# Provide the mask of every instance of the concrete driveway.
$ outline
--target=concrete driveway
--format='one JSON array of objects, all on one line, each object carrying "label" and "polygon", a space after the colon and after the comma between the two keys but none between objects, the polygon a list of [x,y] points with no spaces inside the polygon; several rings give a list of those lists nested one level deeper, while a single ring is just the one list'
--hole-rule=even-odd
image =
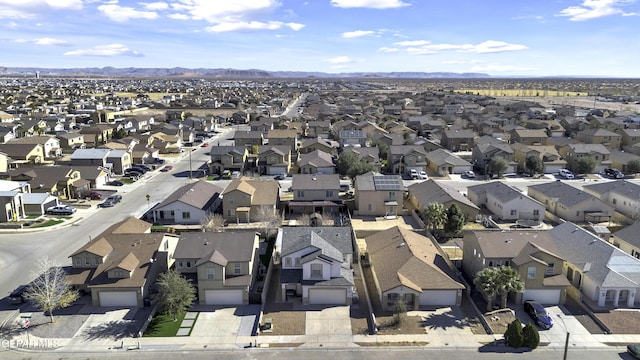
[{"label": "concrete driveway", "polygon": [[191,311],[200,311],[191,331],[191,337],[202,337],[219,338],[243,336],[251,336],[260,310],[258,305],[247,305],[235,307],[206,307],[196,308]]},{"label": "concrete driveway", "polygon": [[328,306],[322,307],[308,306],[306,309],[305,330],[306,340],[306,346],[315,346],[319,344],[331,346],[331,344],[352,344],[352,333],[349,306]]}]

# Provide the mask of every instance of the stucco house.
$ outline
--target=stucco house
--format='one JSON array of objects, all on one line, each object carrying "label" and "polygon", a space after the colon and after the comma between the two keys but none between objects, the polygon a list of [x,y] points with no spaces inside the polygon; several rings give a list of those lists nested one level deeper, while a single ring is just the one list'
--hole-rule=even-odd
[{"label": "stucco house", "polygon": [[260,263],[258,254],[259,242],[259,235],[254,231],[228,231],[224,232],[185,232],[181,233],[174,255],[176,271],[192,281],[197,290],[199,305],[240,305],[249,303],[249,294],[256,280]]},{"label": "stucco house", "polygon": [[616,180],[614,181],[592,184],[583,186],[584,191],[613,206],[615,210],[631,218],[636,218],[640,213],[640,185],[626,180]]},{"label": "stucco house", "polygon": [[144,305],[144,299],[150,297],[154,285],[159,274],[169,269],[174,262],[173,257],[178,240],[176,236],[157,232],[151,233],[151,224],[134,218],[129,218],[113,225],[74,252],[70,255],[72,267],[69,271],[68,281],[75,288],[82,291],[90,292],[93,306],[102,307],[139,307]]},{"label": "stucco house", "polygon": [[244,146],[215,146],[211,147],[210,154],[211,158],[209,168],[212,174],[221,174],[225,170],[242,172],[245,168],[248,154],[248,149]]},{"label": "stucco house", "polygon": [[430,173],[440,176],[446,176],[450,174],[461,174],[474,168],[471,163],[444,149],[436,149],[427,153],[425,157],[428,163],[428,169]]},{"label": "stucco house", "polygon": [[200,224],[203,219],[210,213],[214,211],[221,206],[221,200],[220,196],[223,191],[222,188],[210,182],[204,180],[200,180],[183,186],[167,197],[165,200],[153,207],[153,213],[154,223],[193,225]]},{"label": "stucco house", "polygon": [[556,216],[568,221],[578,223],[606,221],[612,218],[615,210],[613,206],[584,191],[578,189],[572,186],[559,181],[553,181],[529,186],[527,192],[530,197],[545,205],[547,211]]},{"label": "stucco house", "polygon": [[282,301],[286,301],[289,296],[301,297],[301,302],[306,305],[350,305],[356,292],[351,264],[353,260],[353,241],[350,227],[284,227],[279,230],[276,240],[275,251],[281,265],[280,280],[279,278]]},{"label": "stucco house", "polygon": [[321,215],[336,214],[342,207],[342,202],[339,197],[340,185],[339,175],[335,174],[293,174],[291,189],[293,193],[293,200],[289,202],[289,208],[291,212],[305,214],[320,213]]},{"label": "stucco house", "polygon": [[448,186],[443,182],[430,179],[429,180],[420,182],[413,184],[408,187],[408,196],[409,200],[415,208],[421,210],[433,203],[438,203],[443,205],[447,210],[451,205],[456,204],[465,215],[466,221],[474,221],[480,210],[478,206],[472,202],[465,196],[457,190]]},{"label": "stucco house", "polygon": [[496,218],[503,220],[540,220],[544,219],[545,209],[545,205],[510,186],[501,181],[494,181],[492,182],[479,184],[468,187],[468,199],[479,207],[485,207],[494,214]]},{"label": "stucco house", "polygon": [[297,165],[301,174],[335,174],[335,166],[331,154],[324,152],[320,150],[316,150],[305,154],[301,154],[297,162]]},{"label": "stucco house", "polygon": [[259,147],[257,165],[261,174],[270,175],[289,174],[291,167],[291,148],[286,145],[264,145]]},{"label": "stucco house", "polygon": [[383,216],[391,218],[395,217],[401,213],[405,191],[401,175],[384,175],[372,172],[370,172],[356,177],[354,186],[355,198],[355,202],[357,211],[355,214],[359,216]]},{"label": "stucco house", "polygon": [[370,295],[377,297],[385,310],[392,311],[397,301],[403,300],[408,309],[417,309],[428,306],[456,306],[461,304],[463,291],[465,287],[458,278],[455,271],[447,262],[438,248],[432,240],[413,231],[396,226],[387,230],[378,232],[365,238],[366,248],[365,261],[370,264],[375,286],[376,293]]},{"label": "stucco house", "polygon": [[272,180],[264,180],[241,177],[232,180],[222,193],[223,201],[223,217],[227,222],[248,223],[255,221],[259,221],[259,217],[262,211],[275,214],[280,205],[280,185],[278,181]]},{"label": "stucco house", "polygon": [[623,251],[640,260],[640,222],[636,221],[636,222],[617,231],[609,238],[609,242]]}]

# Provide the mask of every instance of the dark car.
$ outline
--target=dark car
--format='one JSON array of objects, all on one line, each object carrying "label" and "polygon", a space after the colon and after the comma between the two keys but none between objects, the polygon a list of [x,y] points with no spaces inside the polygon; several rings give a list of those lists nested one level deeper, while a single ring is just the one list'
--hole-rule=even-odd
[{"label": "dark car", "polygon": [[108,199],[103,202],[99,204],[98,203],[98,207],[105,208],[109,207],[113,207],[115,204],[112,200]]},{"label": "dark car", "polygon": [[102,194],[101,194],[97,192],[92,192],[87,196],[92,200],[98,200],[102,198]]},{"label": "dark car", "polygon": [[286,179],[286,175],[284,174],[278,174],[280,175],[276,175],[274,178],[274,180],[284,180]]},{"label": "dark car", "polygon": [[615,179],[620,179],[624,178],[624,174],[618,169],[614,168],[606,168],[604,172],[608,176]]},{"label": "dark car", "polygon": [[110,201],[114,203],[115,204],[119,203],[122,200],[122,196],[117,194],[113,194],[115,195],[110,195],[106,200],[106,201]]},{"label": "dark car", "polygon": [[125,169],[124,175],[130,177],[135,177],[137,178],[143,175],[143,172],[135,170],[136,169],[127,169],[126,171]]},{"label": "dark car", "polygon": [[627,346],[627,352],[631,355],[636,359],[640,359],[640,344],[631,344]]},{"label": "dark car", "polygon": [[107,185],[116,186],[123,186],[124,184],[124,182],[117,180],[113,180],[111,181],[110,181],[106,183]]},{"label": "dark car", "polygon": [[538,326],[544,329],[550,329],[553,325],[553,320],[542,305],[536,302],[532,301],[524,301],[524,309],[527,314],[535,321]]},{"label": "dark car", "polygon": [[8,298],[10,303],[13,304],[21,304],[25,302],[25,298],[24,296],[28,288],[28,285],[22,285],[17,288],[10,294]]},{"label": "dark car", "polygon": [[139,172],[143,174],[147,172],[148,170],[145,168],[137,166],[134,166],[127,170],[131,170]]},{"label": "dark car", "polygon": [[144,169],[147,171],[151,171],[153,169],[147,165],[143,164],[136,164],[132,166],[135,168],[139,168]]}]

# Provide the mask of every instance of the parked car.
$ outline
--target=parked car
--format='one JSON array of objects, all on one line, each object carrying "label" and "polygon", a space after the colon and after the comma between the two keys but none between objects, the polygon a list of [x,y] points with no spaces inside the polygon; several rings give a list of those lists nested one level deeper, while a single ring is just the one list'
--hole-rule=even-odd
[{"label": "parked car", "polygon": [[468,170],[464,172],[464,176],[467,178],[472,179],[476,178],[476,176],[474,172],[470,170]]},{"label": "parked car", "polygon": [[24,303],[26,299],[25,299],[24,295],[28,289],[28,285],[21,285],[12,292],[10,294],[8,298],[9,299],[9,303],[14,304],[20,304]]},{"label": "parked car", "polygon": [[163,172],[168,172],[172,170],[173,170],[173,166],[169,165],[164,166],[160,171]]},{"label": "parked car", "polygon": [[410,169],[409,174],[412,179],[417,179],[419,177],[418,174],[417,170],[415,169]]},{"label": "parked car", "polygon": [[620,179],[624,178],[624,174],[618,169],[614,168],[606,168],[604,172],[608,176],[615,179]]},{"label": "parked car", "polygon": [[560,169],[559,172],[559,176],[565,179],[574,179],[575,177],[573,173],[570,170],[566,169]]},{"label": "parked car", "polygon": [[209,145],[209,144],[205,142],[206,143],[204,143],[200,146],[204,147],[208,147]]},{"label": "parked car", "polygon": [[46,213],[50,215],[71,215],[76,212],[76,208],[66,205],[60,205],[56,206],[50,207],[46,209]]},{"label": "parked car", "polygon": [[150,170],[147,170],[146,168],[138,166],[134,166],[129,169],[132,170],[137,171],[143,174]]},{"label": "parked car", "polygon": [[119,180],[113,180],[108,182],[107,181],[106,185],[115,186],[123,186],[124,184],[125,183]]},{"label": "parked car", "polygon": [[286,176],[286,174],[278,174],[280,175],[276,175],[274,178],[274,180],[285,180]]},{"label": "parked car", "polygon": [[146,170],[147,171],[151,171],[152,169],[151,167],[145,164],[137,164],[133,165],[133,168],[141,168]]},{"label": "parked car", "polygon": [[88,197],[92,200],[98,200],[102,198],[102,194],[97,192],[92,192],[86,197]]},{"label": "parked car", "polygon": [[222,173],[222,178],[227,178],[225,179],[231,178],[231,171],[229,170],[224,170]]},{"label": "parked car", "polygon": [[527,314],[532,318],[537,325],[544,329],[550,329],[553,325],[553,320],[542,305],[536,302],[528,300],[524,302],[524,309]]},{"label": "parked car", "polygon": [[424,171],[419,171],[419,177],[420,179],[424,179],[424,180],[428,179],[428,176],[426,172]]},{"label": "parked car", "polygon": [[135,177],[137,178],[143,175],[143,172],[138,171],[133,169],[127,169],[126,171],[125,169],[124,175],[130,177]]},{"label": "parked car", "polygon": [[640,344],[631,344],[627,346],[627,352],[636,359],[640,359]]},{"label": "parked car", "polygon": [[106,201],[110,201],[114,203],[115,204],[119,203],[122,199],[122,196],[117,194],[112,194],[114,195],[110,195],[106,200]]}]

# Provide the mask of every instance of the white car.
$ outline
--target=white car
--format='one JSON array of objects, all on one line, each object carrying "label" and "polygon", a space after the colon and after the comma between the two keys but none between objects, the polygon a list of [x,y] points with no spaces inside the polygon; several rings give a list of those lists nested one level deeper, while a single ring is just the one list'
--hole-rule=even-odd
[{"label": "white car", "polygon": [[475,173],[473,171],[469,170],[468,170],[464,172],[464,176],[470,179],[472,179],[476,177]]},{"label": "white car", "polygon": [[565,179],[574,179],[575,177],[573,173],[570,170],[566,169],[560,169],[559,172],[559,176]]},{"label": "white car", "polygon": [[50,207],[46,209],[46,213],[52,215],[71,215],[76,212],[76,208],[71,207],[66,205],[60,205],[56,206]]},{"label": "white car", "polygon": [[412,179],[417,179],[419,177],[418,173],[416,169],[410,169],[410,170],[409,174]]},{"label": "white car", "polygon": [[420,171],[419,174],[419,178],[422,179],[428,179],[428,176],[425,171]]}]

